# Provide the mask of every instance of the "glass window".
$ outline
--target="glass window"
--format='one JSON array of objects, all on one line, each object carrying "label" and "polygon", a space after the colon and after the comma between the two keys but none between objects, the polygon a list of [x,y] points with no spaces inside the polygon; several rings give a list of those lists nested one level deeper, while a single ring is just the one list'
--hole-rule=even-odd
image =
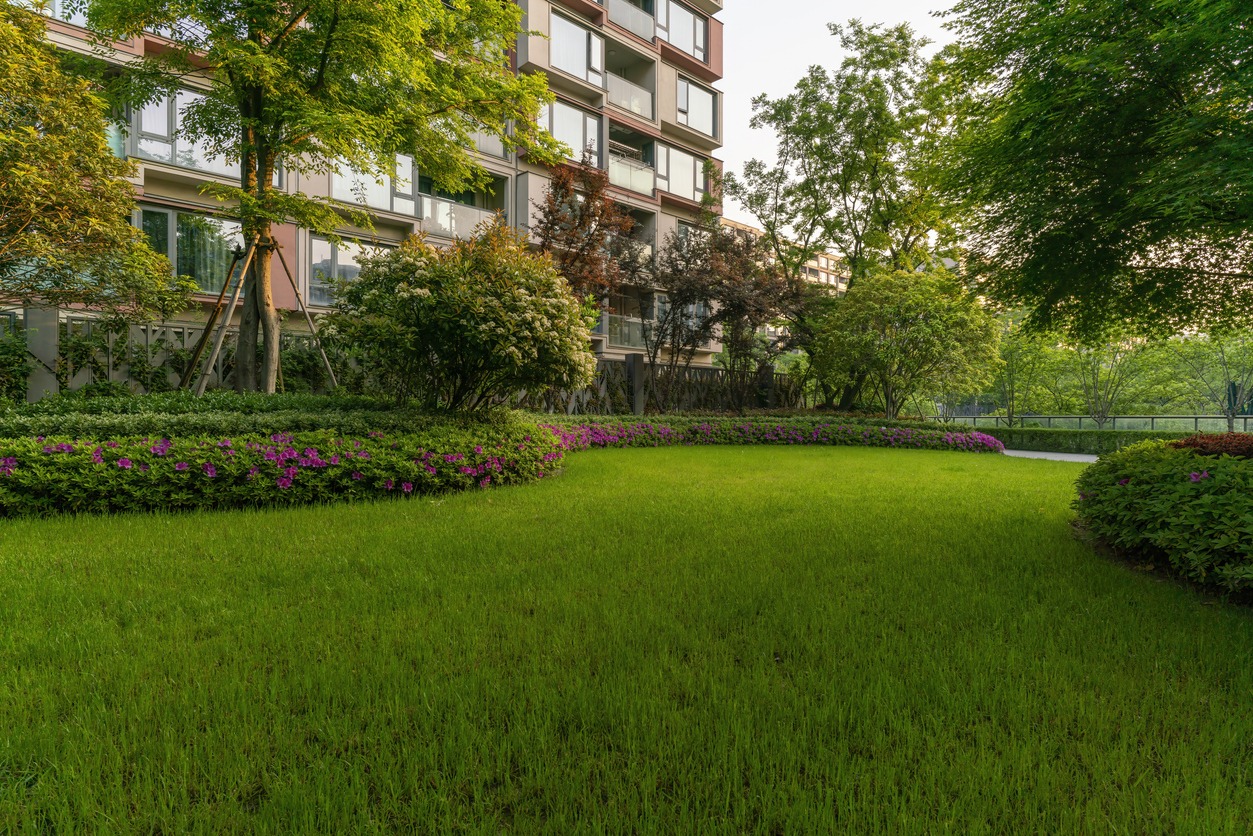
[{"label": "glass window", "polygon": [[584,150],[590,148],[594,160],[599,164],[599,145],[600,118],[562,102],[555,102],[548,107],[546,124],[540,122],[557,139],[570,147],[572,160],[581,160]]},{"label": "glass window", "polygon": [[667,41],[673,46],[707,63],[708,19],[675,0],[665,0],[658,4],[657,24],[659,37]]},{"label": "glass window", "polygon": [[712,91],[686,79],[680,77],[678,81],[678,122],[712,137],[716,135],[716,94]]},{"label": "glass window", "polygon": [[235,249],[244,246],[239,222],[180,212],[177,216],[176,236],[174,260],[177,274],[191,277],[202,292],[218,293],[225,285]]},{"label": "glass window", "polygon": [[555,68],[600,87],[604,87],[603,68],[603,38],[559,15],[553,15],[551,19],[551,52],[550,63]]},{"label": "glass window", "polygon": [[706,174],[704,170],[705,160],[683,151],[658,144],[656,152],[657,156],[657,187],[670,193],[694,201],[700,201],[707,192]]},{"label": "glass window", "polygon": [[137,117],[138,129],[135,145],[135,155],[143,158],[235,178],[241,176],[238,162],[232,163],[222,156],[210,153],[207,143],[202,139],[183,131],[183,120],[187,106],[204,99],[202,94],[184,90],[178,92],[174,98],[166,97],[150,103],[139,110]]},{"label": "glass window", "polygon": [[329,306],[334,303],[334,282],[339,281],[350,281],[356,278],[361,270],[361,259],[370,252],[388,248],[381,245],[363,245],[353,241],[343,240],[336,246],[326,239],[314,236],[312,240],[310,281],[308,302],[312,305]]}]

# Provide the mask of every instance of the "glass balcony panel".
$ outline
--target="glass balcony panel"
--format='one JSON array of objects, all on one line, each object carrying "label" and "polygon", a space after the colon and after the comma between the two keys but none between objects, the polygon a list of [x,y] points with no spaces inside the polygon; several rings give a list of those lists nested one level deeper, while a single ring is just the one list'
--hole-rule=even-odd
[{"label": "glass balcony panel", "polygon": [[616,106],[637,114],[651,120],[654,114],[653,93],[621,76],[609,73],[607,77],[608,82],[607,89],[609,101]]},{"label": "glass balcony panel", "polygon": [[656,33],[656,22],[654,16],[643,9],[624,0],[609,0],[608,8],[610,20],[646,40],[652,41]]},{"label": "glass balcony panel", "polygon": [[491,219],[495,213],[491,211],[427,195],[422,195],[422,227],[426,232],[448,238],[468,238],[473,236],[476,228],[482,223]]},{"label": "glass balcony panel", "polygon": [[631,348],[644,348],[643,327],[643,322],[638,319],[629,318],[618,315],[607,315],[608,325],[608,341],[610,345]]},{"label": "glass balcony panel", "polygon": [[639,193],[652,196],[656,183],[656,173],[653,168],[641,162],[617,156],[610,155],[608,171],[610,181],[613,185]]}]

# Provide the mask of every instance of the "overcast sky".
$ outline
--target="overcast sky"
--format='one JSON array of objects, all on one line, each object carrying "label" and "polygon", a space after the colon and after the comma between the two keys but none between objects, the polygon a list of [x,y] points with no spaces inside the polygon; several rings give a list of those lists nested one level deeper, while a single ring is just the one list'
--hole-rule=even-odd
[{"label": "overcast sky", "polygon": [[[835,68],[842,59],[835,38],[828,33],[827,24],[857,18],[867,23],[910,23],[914,29],[937,43],[947,43],[952,37],[930,12],[950,6],[953,0],[727,0],[719,18],[725,22],[724,78],[719,86],[724,92],[725,121],[723,147],[719,153],[729,171],[739,172],[749,158],[773,159],[774,139],[768,132],[750,130],[751,99],[762,92],[774,97],[787,94],[814,63]],[[754,220],[729,201],[724,210],[728,217],[750,223]]]}]

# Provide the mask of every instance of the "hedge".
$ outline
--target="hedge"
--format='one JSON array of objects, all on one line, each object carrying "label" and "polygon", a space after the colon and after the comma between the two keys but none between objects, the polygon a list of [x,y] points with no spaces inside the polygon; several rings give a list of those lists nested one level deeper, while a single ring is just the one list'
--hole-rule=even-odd
[{"label": "hedge", "polygon": [[1193,433],[1134,430],[1080,430],[1041,428],[998,428],[981,428],[980,431],[1001,441],[1007,449],[1029,451],[1070,453],[1096,455],[1108,453],[1148,440],[1172,440],[1186,438]]},{"label": "hedge", "polygon": [[1193,449],[1158,440],[1141,443],[1103,456],[1080,476],[1075,506],[1079,519],[1095,537],[1120,551],[1150,560],[1164,559],[1175,572],[1197,583],[1219,585],[1230,591],[1253,589],[1253,460],[1221,455],[1205,455]]},{"label": "hedge", "polygon": [[612,447],[645,447],[691,445],[746,445],[767,444],[860,446],[952,450],[975,452],[1003,452],[1003,446],[995,439],[980,432],[886,426],[815,419],[760,420],[745,418],[699,419],[666,419],[633,422],[576,420],[550,421],[543,424],[559,434],[563,448],[570,450]]}]

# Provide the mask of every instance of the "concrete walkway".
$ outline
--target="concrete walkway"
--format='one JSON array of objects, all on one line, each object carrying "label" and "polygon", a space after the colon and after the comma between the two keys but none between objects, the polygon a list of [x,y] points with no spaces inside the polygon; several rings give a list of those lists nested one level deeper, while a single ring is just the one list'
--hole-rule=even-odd
[{"label": "concrete walkway", "polygon": [[1094,455],[1053,452],[1023,451],[1006,449],[1004,454],[1014,457],[1083,463],[1092,463],[1097,461],[1098,457]]}]

